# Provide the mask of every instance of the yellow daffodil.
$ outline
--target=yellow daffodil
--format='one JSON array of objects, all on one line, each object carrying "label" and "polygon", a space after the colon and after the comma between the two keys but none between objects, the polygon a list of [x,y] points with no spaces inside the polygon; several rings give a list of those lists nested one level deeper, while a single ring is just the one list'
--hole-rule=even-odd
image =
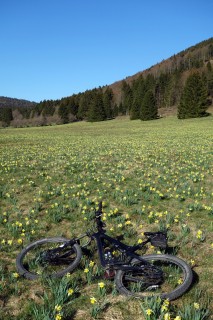
[{"label": "yellow daffodil", "polygon": [[169,308],[165,305],[162,305],[161,310],[163,311],[167,311],[168,309]]},{"label": "yellow daffodil", "polygon": [[105,285],[104,282],[99,282],[101,283],[98,283],[99,288],[104,288]]},{"label": "yellow daffodil", "polygon": [[93,262],[95,261],[90,261],[89,266],[92,267],[93,267],[95,263]]},{"label": "yellow daffodil", "polygon": [[147,309],[146,312],[146,313],[149,317],[153,312],[153,310],[151,309]]},{"label": "yellow daffodil", "polygon": [[69,289],[68,290],[68,296],[71,296],[74,292],[75,291],[71,288]]},{"label": "yellow daffodil", "polygon": [[16,272],[14,272],[13,275],[14,278],[18,278],[19,276],[20,275]]},{"label": "yellow daffodil", "polygon": [[170,314],[168,313],[167,312],[164,316],[164,320],[170,320],[171,318],[170,319]]},{"label": "yellow daffodil", "polygon": [[93,297],[90,298],[90,303],[93,304],[94,304],[98,301]]},{"label": "yellow daffodil", "polygon": [[200,307],[200,305],[199,304],[195,302],[194,304],[194,308],[198,310]]},{"label": "yellow daffodil", "polygon": [[203,232],[200,230],[197,231],[197,236],[196,234],[197,239],[201,239],[202,237]]},{"label": "yellow daffodil", "polygon": [[62,306],[57,304],[55,307],[55,311],[60,312],[62,310]]}]

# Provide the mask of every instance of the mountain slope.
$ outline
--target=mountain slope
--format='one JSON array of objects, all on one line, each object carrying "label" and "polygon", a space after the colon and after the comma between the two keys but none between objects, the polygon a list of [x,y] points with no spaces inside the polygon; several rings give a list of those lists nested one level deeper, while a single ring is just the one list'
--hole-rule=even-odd
[{"label": "mountain slope", "polygon": [[[183,73],[192,68],[196,68],[201,69],[203,65],[207,64],[210,60],[210,62],[213,67],[213,37],[212,37],[184,50],[177,54],[175,54],[171,57],[156,64],[147,69],[130,76],[125,79],[126,82],[131,85],[133,81],[138,79],[140,76],[147,77],[147,75],[153,75],[155,78],[160,76],[162,73],[166,73],[170,74],[175,71],[179,69],[181,73]],[[108,86],[113,90],[116,102],[119,103],[121,99],[122,83],[124,80],[119,80]]]},{"label": "mountain slope", "polygon": [[1,96],[0,97],[0,107],[18,108],[21,107],[32,107],[36,105],[36,103],[34,102],[28,101],[28,100],[12,98]]}]

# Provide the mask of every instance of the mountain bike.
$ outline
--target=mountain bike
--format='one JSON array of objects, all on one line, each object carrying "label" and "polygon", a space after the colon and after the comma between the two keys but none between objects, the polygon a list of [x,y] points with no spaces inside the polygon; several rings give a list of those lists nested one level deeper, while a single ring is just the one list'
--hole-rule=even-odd
[{"label": "mountain bike", "polygon": [[93,229],[76,238],[68,239],[61,237],[45,238],[31,243],[27,246],[17,255],[16,264],[19,274],[31,280],[36,279],[40,276],[62,277],[67,273],[72,272],[80,263],[84,249],[89,246],[92,240],[96,240],[97,250],[101,266],[105,269],[104,277],[108,279],[114,279],[117,289],[121,294],[141,298],[157,295],[164,299],[174,300],[181,296],[188,290],[192,283],[193,279],[193,274],[189,265],[181,259],[175,256],[167,254],[159,254],[139,255],[136,251],[141,250],[146,244],[150,243],[155,247],[163,249],[167,249],[167,236],[166,232],[144,232],[146,239],[140,244],[130,246],[106,234],[105,225],[101,218],[102,214],[102,202],[100,202],[98,208],[95,212],[94,217],[95,224]]}]

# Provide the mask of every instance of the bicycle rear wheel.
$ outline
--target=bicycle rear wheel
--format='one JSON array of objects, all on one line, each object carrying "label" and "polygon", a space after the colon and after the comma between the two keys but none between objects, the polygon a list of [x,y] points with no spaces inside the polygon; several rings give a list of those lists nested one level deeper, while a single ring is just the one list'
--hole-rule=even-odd
[{"label": "bicycle rear wheel", "polygon": [[[63,249],[63,244],[70,240],[60,237],[55,237],[53,238],[49,238],[41,239],[37,241],[31,243],[20,252],[17,257],[16,262],[17,271],[22,275],[28,279],[32,280],[37,279],[40,275],[46,276],[57,277],[61,277],[67,273],[73,271],[77,267],[80,262],[82,255],[81,247],[77,244],[66,246],[65,245]],[[54,258],[47,259],[48,254],[49,250],[55,249],[56,248],[60,248],[60,251],[55,254]]]},{"label": "bicycle rear wheel", "polygon": [[[175,300],[186,292],[189,288],[192,282],[193,278],[192,270],[191,269],[186,262],[179,258],[171,255],[163,255],[159,254],[155,255],[146,255],[141,257],[152,265],[144,267],[144,263],[137,259],[133,259],[132,265],[141,267],[141,270],[125,271],[119,270],[116,274],[115,282],[116,286],[120,293],[130,296],[133,296],[138,298],[142,298],[154,296],[159,296],[163,299]],[[161,273],[161,276],[158,275]]]}]

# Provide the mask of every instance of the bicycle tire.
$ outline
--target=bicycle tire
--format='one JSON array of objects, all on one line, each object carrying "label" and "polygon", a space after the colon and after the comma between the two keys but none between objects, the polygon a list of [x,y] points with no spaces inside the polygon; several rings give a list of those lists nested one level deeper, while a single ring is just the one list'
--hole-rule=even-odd
[{"label": "bicycle tire", "polygon": [[[29,269],[30,262],[33,262],[33,257],[35,261],[36,260],[33,255],[33,251],[39,255],[42,249],[42,245],[48,245],[52,246],[55,242],[57,246],[64,242],[69,241],[68,239],[61,237],[55,237],[51,238],[47,238],[41,239],[31,243],[27,246],[23,248],[21,252],[18,255],[16,259],[16,266],[18,273],[28,279],[33,280],[39,278],[43,273],[43,276],[45,272],[34,272]],[[58,278],[63,276],[67,273],[71,272],[77,267],[80,262],[82,255],[81,248],[76,242],[72,247],[74,254],[74,258],[71,259],[74,260],[67,265],[67,261],[63,270],[59,267],[56,272],[54,269],[46,273],[48,276]],[[48,263],[44,268],[47,268]],[[57,265],[55,265],[56,270]],[[27,255],[29,256],[27,259]],[[26,262],[25,260],[26,257]]]},{"label": "bicycle tire", "polygon": [[[170,255],[158,254],[154,254],[152,255],[145,255],[140,257],[147,261],[148,261],[154,265],[159,264],[159,267],[165,268],[164,272],[173,265],[176,269],[179,268],[182,272],[181,283],[175,283],[175,279],[172,274],[167,276],[166,280],[168,281],[168,285],[170,280],[174,282],[174,287],[167,292],[162,292],[156,291],[153,295],[153,291],[149,291],[137,292],[132,289],[131,284],[133,282],[137,283],[137,284],[141,282],[141,286],[143,281],[136,281],[134,277],[139,277],[140,276],[139,272],[134,271],[134,272],[118,270],[115,279],[115,283],[117,288],[120,293],[128,296],[132,296],[138,298],[143,298],[153,296],[159,296],[163,299],[174,300],[181,296],[188,290],[192,283],[193,279],[193,274],[191,269],[189,265],[183,260],[175,256]],[[142,264],[144,263],[137,259],[133,259],[131,264],[135,265]],[[175,270],[171,270],[168,272],[174,272]],[[130,280],[128,283],[128,276]],[[164,288],[160,290],[165,290]]]}]

